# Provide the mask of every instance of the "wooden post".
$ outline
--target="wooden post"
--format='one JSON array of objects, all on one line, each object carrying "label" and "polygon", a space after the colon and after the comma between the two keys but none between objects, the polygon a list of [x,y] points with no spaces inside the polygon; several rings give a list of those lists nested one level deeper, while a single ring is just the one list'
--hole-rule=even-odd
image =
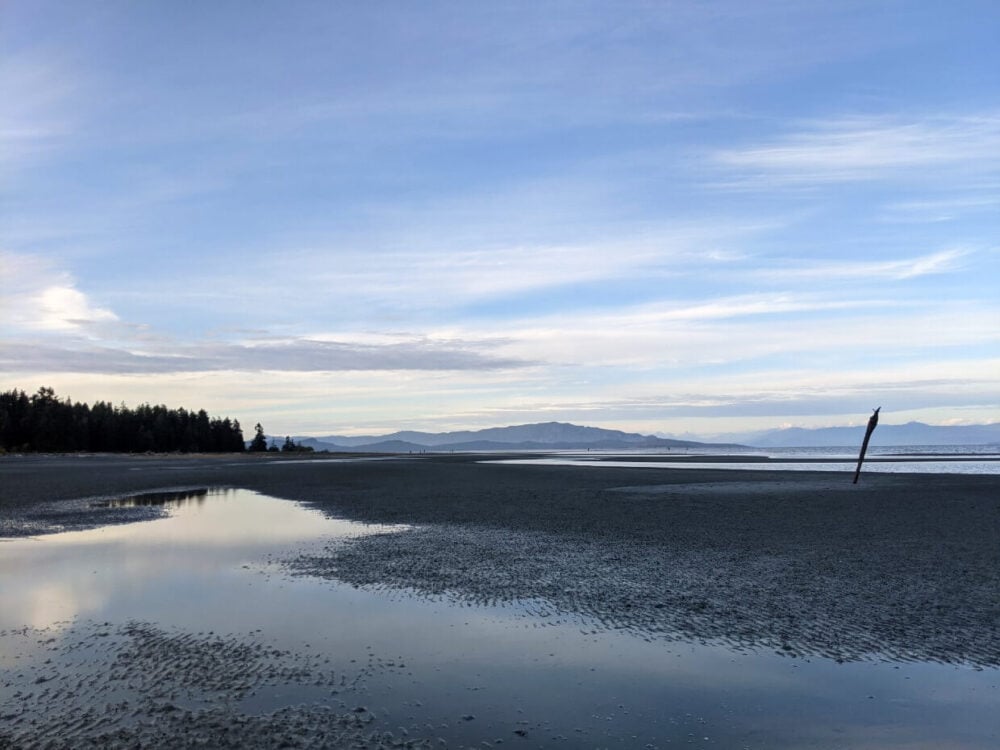
[{"label": "wooden post", "polygon": [[853,481],[854,485],[858,483],[862,465],[869,442],[871,436],[878,423],[879,413],[881,407],[877,407],[874,411],[868,422],[867,428],[864,437],[860,452],[856,470]]}]

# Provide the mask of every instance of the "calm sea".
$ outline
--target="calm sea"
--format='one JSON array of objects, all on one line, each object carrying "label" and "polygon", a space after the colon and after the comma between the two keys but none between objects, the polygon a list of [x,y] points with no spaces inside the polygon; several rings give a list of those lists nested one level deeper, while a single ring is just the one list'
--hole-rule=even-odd
[{"label": "calm sea", "polygon": [[[692,468],[785,471],[835,471],[854,472],[857,461],[859,447],[839,447],[793,448],[688,448],[633,451],[565,451],[540,457],[526,457],[505,462],[512,463],[540,463],[564,465],[663,468]],[[863,468],[865,473],[911,473],[1000,474],[1000,445],[973,445],[969,446],[873,446],[868,449]]]}]

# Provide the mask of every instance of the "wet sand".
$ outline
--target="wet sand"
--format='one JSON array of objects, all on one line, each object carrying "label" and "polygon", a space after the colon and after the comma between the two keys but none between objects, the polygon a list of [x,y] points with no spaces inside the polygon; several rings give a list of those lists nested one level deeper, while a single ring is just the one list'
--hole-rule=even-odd
[{"label": "wet sand", "polygon": [[[461,600],[488,603],[538,598],[559,610],[591,617],[604,628],[626,630],[645,638],[723,643],[734,649],[768,649],[790,656],[812,656],[841,661],[870,660],[942,662],[989,668],[1000,665],[1000,485],[997,476],[865,475],[856,487],[847,474],[640,469],[482,464],[479,456],[455,455],[344,462],[270,460],[257,457],[0,457],[0,535],[10,537],[157,517],[157,507],[117,508],[108,499],[142,491],[232,486],[306,502],[333,516],[373,522],[415,524],[411,531],[362,537],[287,558],[289,571],[374,587],[394,587]],[[143,737],[122,736],[120,747],[140,738],[155,747],[164,736],[234,738],[235,747],[257,733],[268,746],[252,717],[225,714],[237,696],[230,693],[209,707],[168,710]],[[182,647],[192,676],[206,665],[258,657],[233,645],[190,644],[147,623],[114,630],[119,654],[154,653],[144,672]],[[313,727],[288,746],[319,747],[320,729],[334,746],[389,746],[406,741],[366,734],[370,727],[350,713],[303,708],[274,719],[281,726]],[[159,684],[188,685],[194,677],[165,674]],[[5,720],[0,716],[0,748],[5,747]],[[178,727],[201,727],[186,736]],[[309,672],[309,679],[333,679]]]},{"label": "wet sand", "polygon": [[334,516],[380,523],[408,523],[422,526],[407,534],[368,537],[292,562],[298,570],[363,584],[403,586],[482,601],[543,597],[564,608],[598,617],[612,625],[692,638],[711,638],[846,659],[894,657],[1000,666],[1000,481],[996,477],[944,475],[865,475],[858,486],[843,474],[636,469],[485,464],[476,456],[446,456],[346,462],[262,460],[254,457],[6,457],[0,460],[0,534],[10,536],[157,516],[160,508],[110,508],[105,500],[132,492],[232,485],[309,503]]},{"label": "wet sand", "polygon": [[[363,706],[348,707],[337,696],[373,668],[371,664],[351,677],[337,674],[307,654],[272,648],[255,641],[251,634],[168,632],[151,623],[131,622],[121,625],[87,623],[74,629],[71,639],[56,638],[53,630],[25,628],[13,633],[0,633],[6,643],[22,641],[28,646],[43,644],[51,655],[28,682],[0,712],[0,748],[94,748],[183,748],[406,747],[424,747],[425,743],[396,744],[391,734],[373,727],[376,717]],[[240,704],[270,686],[291,686],[308,686],[323,696],[325,705],[291,706],[266,715],[243,710]]]}]

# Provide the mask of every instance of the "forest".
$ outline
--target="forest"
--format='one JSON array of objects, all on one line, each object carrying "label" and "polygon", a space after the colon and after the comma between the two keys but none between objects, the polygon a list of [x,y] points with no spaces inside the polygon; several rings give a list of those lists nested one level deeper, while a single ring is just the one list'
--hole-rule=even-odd
[{"label": "forest", "polygon": [[14,390],[0,393],[0,452],[122,452],[126,453],[161,452],[240,452],[245,450],[243,434],[238,420],[210,417],[204,410],[192,411],[144,404],[134,408],[99,401],[92,405],[60,399],[51,388],[44,387],[29,397],[24,391]]}]

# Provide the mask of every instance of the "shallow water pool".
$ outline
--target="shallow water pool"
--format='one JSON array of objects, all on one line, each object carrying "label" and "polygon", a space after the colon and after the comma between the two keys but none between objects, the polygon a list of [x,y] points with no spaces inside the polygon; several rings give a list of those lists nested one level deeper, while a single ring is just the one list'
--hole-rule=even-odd
[{"label": "shallow water pool", "polygon": [[[289,725],[291,746],[338,746],[329,738],[377,735],[373,745],[564,747],[672,747],[678,745],[763,748],[994,748],[1000,733],[1000,670],[936,664],[845,662],[734,650],[722,644],[681,642],[612,629],[580,615],[561,613],[537,599],[486,606],[392,588],[360,587],[289,573],[284,560],[365,534],[405,534],[406,527],[368,526],[330,518],[305,506],[237,489],[132,499],[133,505],[161,504],[167,514],[160,519],[0,542],[0,746],[31,747],[53,741],[76,747],[125,745],[137,735],[169,747],[169,736],[155,729],[185,716],[184,727]],[[258,727],[259,747],[274,741]]]}]

